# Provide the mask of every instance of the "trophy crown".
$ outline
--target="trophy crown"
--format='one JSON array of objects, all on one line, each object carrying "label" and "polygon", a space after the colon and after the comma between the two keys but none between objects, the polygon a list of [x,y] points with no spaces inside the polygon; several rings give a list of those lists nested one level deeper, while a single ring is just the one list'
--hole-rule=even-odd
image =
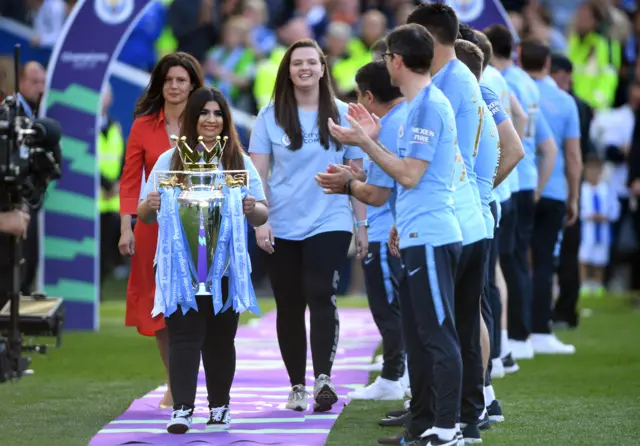
[{"label": "trophy crown", "polygon": [[179,138],[172,136],[172,140],[176,141],[176,147],[178,150],[185,170],[217,170],[224,152],[228,139],[227,135],[223,137],[217,136],[216,141],[210,148],[206,145],[202,136],[197,137],[198,144],[195,151],[187,144],[185,135]]}]

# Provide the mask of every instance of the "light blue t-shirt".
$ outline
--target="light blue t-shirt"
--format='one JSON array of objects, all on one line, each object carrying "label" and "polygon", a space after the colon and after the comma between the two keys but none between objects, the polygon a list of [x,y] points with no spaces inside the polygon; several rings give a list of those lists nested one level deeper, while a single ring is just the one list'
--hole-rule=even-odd
[{"label": "light blue t-shirt", "polygon": [[[485,86],[491,89],[499,98],[505,111],[510,118],[512,118],[511,104],[510,100],[512,93],[506,81],[499,70],[489,64],[483,72],[480,82],[481,88]],[[501,182],[499,186],[492,191],[495,198],[499,203],[504,202],[511,197],[510,181],[509,177]]]},{"label": "light blue t-shirt", "polygon": [[464,246],[473,243],[487,237],[474,170],[475,159],[478,151],[483,118],[484,104],[477,79],[462,61],[455,59],[448,62],[433,78],[433,84],[442,91],[451,104],[455,117],[457,132],[457,143],[464,162],[464,168],[458,177],[459,180],[455,186],[455,206],[456,214],[462,230]]},{"label": "light blue t-shirt", "polygon": [[[511,65],[504,70],[502,74],[508,85],[511,91],[516,97],[522,108],[528,115],[529,112],[530,101],[526,89],[526,79],[528,76],[521,68],[516,65]],[[509,185],[512,193],[518,192],[520,189],[520,172],[517,166],[509,175],[505,181],[509,181]],[[527,132],[527,128],[525,128],[525,135]]]},{"label": "light blue t-shirt", "polygon": [[502,104],[497,95],[491,88],[485,85],[480,85],[481,93],[483,100],[487,106],[487,107],[494,122],[497,126],[508,119],[510,119],[503,107]]},{"label": "light blue t-shirt", "polygon": [[524,106],[528,117],[523,140],[523,147],[525,152],[525,156],[517,165],[520,186],[520,190],[535,190],[538,186],[538,172],[536,160],[537,148],[541,143],[552,136],[551,131],[545,118],[540,109],[540,93],[538,87],[533,79],[529,75],[525,73],[523,94],[524,96],[522,105]]},{"label": "light blue t-shirt", "polygon": [[568,192],[565,171],[564,144],[566,139],[581,137],[579,114],[576,102],[573,97],[556,86],[544,80],[536,80],[540,92],[541,102],[541,110],[550,127],[558,149],[555,165],[550,178],[540,196],[565,202],[568,197]]},{"label": "light blue t-shirt", "polygon": [[[146,183],[144,184],[141,195],[141,200],[146,199],[149,193],[156,190],[158,179],[156,179],[156,173],[164,171],[170,171],[171,159],[176,148],[171,148],[159,156],[150,174]],[[245,168],[248,172],[249,180],[249,185],[248,190],[250,195],[254,197],[258,202],[266,199],[261,179],[254,165],[249,156],[243,153],[243,157]],[[224,169],[221,163],[220,168]]]},{"label": "light blue t-shirt", "polygon": [[450,103],[441,91],[432,83],[421,91],[406,107],[406,120],[398,132],[398,153],[400,158],[415,158],[429,163],[425,173],[416,186],[408,190],[397,183],[398,193],[396,203],[396,227],[398,231],[400,248],[423,245],[439,246],[462,241],[462,235],[455,211],[454,204],[455,171],[457,150],[455,117]]},{"label": "light blue t-shirt", "polygon": [[[348,160],[363,160],[363,153],[359,147],[344,146],[341,151],[337,151],[333,140],[328,151],[320,144],[320,136],[317,125],[317,111],[298,110],[303,136],[303,145],[299,150],[293,151],[289,149],[290,139],[276,122],[274,112],[274,104],[270,103],[261,109],[253,125],[249,148],[250,153],[271,155],[271,172],[268,182],[270,215],[269,220],[275,237],[290,240],[302,240],[323,232],[338,231],[353,231],[354,221],[348,195],[326,194],[313,178],[320,172],[325,172],[329,164],[348,164]],[[344,115],[348,112],[348,105],[340,101],[336,101],[342,123],[345,123]]]},{"label": "light blue t-shirt", "polygon": [[[486,225],[487,234],[487,238],[493,239],[494,231],[495,221],[489,204],[494,201],[493,190],[493,183],[497,172],[500,148],[499,137],[497,126],[493,119],[490,117],[484,121],[478,156],[475,167],[484,220]],[[485,113],[489,113],[488,107]]]},{"label": "light blue t-shirt", "polygon": [[[391,189],[389,200],[382,207],[367,206],[367,219],[369,224],[368,235],[369,242],[387,242],[390,230],[394,223],[395,205],[397,193],[395,180],[390,176],[379,166],[365,154],[365,169],[367,173],[367,183],[379,187]],[[406,102],[403,101],[392,109],[384,116],[380,119],[381,129],[378,139],[389,151],[397,155],[398,134],[400,127],[404,124],[406,117]]]}]

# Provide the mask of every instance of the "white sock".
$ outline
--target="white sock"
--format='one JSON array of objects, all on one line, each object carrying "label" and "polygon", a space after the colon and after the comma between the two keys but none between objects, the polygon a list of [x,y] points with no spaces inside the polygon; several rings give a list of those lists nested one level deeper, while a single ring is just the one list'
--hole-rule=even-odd
[{"label": "white sock", "polygon": [[457,432],[460,431],[461,431],[461,423],[456,423],[455,426],[455,428]]},{"label": "white sock", "polygon": [[[478,420],[479,421],[480,421],[487,416],[487,411],[486,407],[483,410],[483,411]],[[485,404],[485,406],[489,406],[486,404]]]},{"label": "white sock", "polygon": [[500,357],[502,358],[508,355],[510,352],[508,340],[508,331],[506,330],[501,330],[501,348]]},{"label": "white sock", "polygon": [[436,435],[439,439],[448,441],[454,439],[457,433],[456,428],[447,429],[443,428],[434,427],[425,431],[421,436],[422,438],[426,437],[430,435]]},{"label": "white sock", "polygon": [[490,406],[492,402],[496,399],[495,396],[495,392],[492,386],[493,385],[489,385],[484,387],[484,395],[485,405],[486,407]]}]

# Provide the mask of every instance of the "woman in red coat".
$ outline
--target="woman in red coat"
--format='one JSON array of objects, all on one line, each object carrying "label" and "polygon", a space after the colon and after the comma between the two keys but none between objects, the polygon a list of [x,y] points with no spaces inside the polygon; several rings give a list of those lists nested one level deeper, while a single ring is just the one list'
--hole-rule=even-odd
[{"label": "woman in red coat", "polygon": [[[153,262],[155,255],[158,229],[157,224],[149,225],[136,224],[132,231],[132,220],[136,213],[144,173],[146,179],[160,155],[173,146],[169,135],[180,135],[180,119],[190,94],[203,85],[203,71],[198,61],[189,54],[179,52],[167,55],[154,67],[148,87],[138,101],[134,114],[135,119],[129,136],[123,173],[120,184],[121,234],[118,248],[123,255],[132,256],[130,277],[128,282],[125,326],[135,326],[140,334],[147,336],[155,336],[163,362],[168,371],[168,339],[163,316],[151,317],[154,300],[155,284]],[[168,389],[159,407],[172,407],[173,403],[170,389]]]}]

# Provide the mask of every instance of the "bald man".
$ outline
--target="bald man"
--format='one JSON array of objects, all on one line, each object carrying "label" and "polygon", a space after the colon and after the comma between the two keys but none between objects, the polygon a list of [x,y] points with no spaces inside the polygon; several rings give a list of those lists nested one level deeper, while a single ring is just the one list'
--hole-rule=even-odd
[{"label": "bald man", "polygon": [[377,40],[384,37],[387,32],[387,17],[378,10],[369,10],[362,15],[360,23],[360,36],[363,42],[369,50],[374,45]]},{"label": "bald man", "polygon": [[29,117],[33,118],[37,117],[40,100],[44,92],[46,79],[46,72],[43,66],[39,63],[34,61],[30,61],[23,66],[20,73],[19,86],[19,98],[23,108],[24,114]]}]

